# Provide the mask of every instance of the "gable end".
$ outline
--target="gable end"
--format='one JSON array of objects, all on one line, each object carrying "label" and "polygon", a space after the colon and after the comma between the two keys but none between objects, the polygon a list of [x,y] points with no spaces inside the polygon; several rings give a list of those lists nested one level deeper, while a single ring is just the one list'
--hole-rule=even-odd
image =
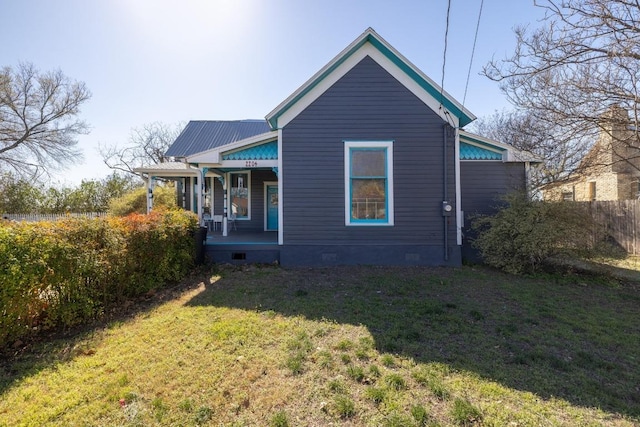
[{"label": "gable end", "polygon": [[463,126],[475,120],[475,116],[468,111],[433,81],[412,64],[371,29],[368,29],[362,36],[355,41],[265,117],[273,130],[282,128],[364,58],[369,56],[412,92],[447,122],[453,121],[454,126]]}]

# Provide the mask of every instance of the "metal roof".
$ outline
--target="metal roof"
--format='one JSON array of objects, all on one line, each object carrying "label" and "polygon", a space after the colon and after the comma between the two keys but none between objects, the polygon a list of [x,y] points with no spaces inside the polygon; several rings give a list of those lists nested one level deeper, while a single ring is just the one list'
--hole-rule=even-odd
[{"label": "metal roof", "polygon": [[269,125],[265,119],[255,120],[217,121],[190,121],[164,155],[168,157],[184,157],[205,151],[241,140],[265,133],[270,131]]}]

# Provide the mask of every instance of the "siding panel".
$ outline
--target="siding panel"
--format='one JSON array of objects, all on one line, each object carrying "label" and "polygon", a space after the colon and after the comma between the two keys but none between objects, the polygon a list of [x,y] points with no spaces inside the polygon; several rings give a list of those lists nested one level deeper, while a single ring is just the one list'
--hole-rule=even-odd
[{"label": "siding panel", "polygon": [[[445,224],[441,211],[444,189],[443,143],[445,124],[441,118],[368,56],[344,76],[286,126],[283,130],[284,245],[423,245],[440,247],[426,252],[440,253],[439,258],[444,259],[444,234]],[[344,215],[344,140],[394,140],[394,160],[395,226],[345,226]],[[448,198],[453,203],[455,199],[454,132],[448,132],[446,153],[447,159]],[[447,229],[449,246],[456,247],[455,218],[449,217]]]},{"label": "siding panel", "polygon": [[526,179],[524,163],[504,163],[500,161],[461,161],[461,186],[462,208],[464,212],[463,241],[463,258],[473,261],[480,261],[476,250],[471,246],[474,235],[471,229],[471,225],[474,215],[495,213],[496,209],[501,203],[500,197],[510,192],[517,191],[523,191],[526,187]]}]

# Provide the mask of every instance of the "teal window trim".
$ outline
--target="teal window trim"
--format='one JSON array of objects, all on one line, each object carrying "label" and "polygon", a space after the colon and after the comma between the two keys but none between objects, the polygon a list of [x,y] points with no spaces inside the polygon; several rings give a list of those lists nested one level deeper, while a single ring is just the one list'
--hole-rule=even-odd
[{"label": "teal window trim", "polygon": [[[394,225],[393,178],[393,141],[344,141],[345,145],[345,225],[375,225],[390,226]],[[354,182],[358,180],[384,180],[385,207],[384,205],[385,218],[357,218],[353,216],[354,190]],[[354,175],[352,162],[354,153],[368,151],[376,151],[384,153],[384,175]],[[373,211],[378,211],[376,206]]]}]

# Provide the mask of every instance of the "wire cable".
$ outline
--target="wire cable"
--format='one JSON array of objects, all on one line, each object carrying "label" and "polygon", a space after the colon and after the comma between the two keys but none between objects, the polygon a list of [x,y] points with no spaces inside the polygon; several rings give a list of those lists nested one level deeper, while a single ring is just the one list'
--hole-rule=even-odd
[{"label": "wire cable", "polygon": [[448,0],[447,10],[446,17],[446,22],[444,42],[444,51],[443,55],[442,74],[441,86],[440,97],[440,108],[442,109],[443,94],[444,88],[445,73],[446,63],[446,58],[448,41],[449,23],[451,3],[451,0]]},{"label": "wire cable", "polygon": [[474,38],[470,61],[464,93],[462,105],[464,107],[466,99],[468,86],[469,84],[470,76],[476,45],[482,13],[484,0],[481,0],[479,12],[477,22]]}]

